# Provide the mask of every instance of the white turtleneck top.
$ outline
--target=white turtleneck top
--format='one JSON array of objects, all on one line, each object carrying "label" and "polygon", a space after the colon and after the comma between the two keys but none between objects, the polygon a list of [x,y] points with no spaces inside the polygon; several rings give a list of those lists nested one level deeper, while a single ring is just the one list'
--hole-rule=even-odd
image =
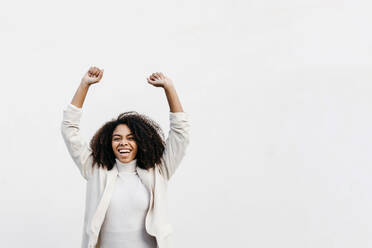
[{"label": "white turtleneck top", "polygon": [[145,218],[149,205],[150,197],[150,193],[142,183],[136,171],[136,159],[127,163],[123,163],[116,159],[116,163],[119,173],[115,185],[112,197],[101,228],[101,248],[156,248],[157,245],[155,237],[151,236],[146,232],[145,225]]}]

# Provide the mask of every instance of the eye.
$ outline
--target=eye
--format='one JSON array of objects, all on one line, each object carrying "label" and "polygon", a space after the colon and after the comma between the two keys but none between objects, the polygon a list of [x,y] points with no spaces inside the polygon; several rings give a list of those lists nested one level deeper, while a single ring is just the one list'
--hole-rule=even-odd
[{"label": "eye", "polygon": [[115,138],[113,139],[114,141],[119,140],[119,138]]}]

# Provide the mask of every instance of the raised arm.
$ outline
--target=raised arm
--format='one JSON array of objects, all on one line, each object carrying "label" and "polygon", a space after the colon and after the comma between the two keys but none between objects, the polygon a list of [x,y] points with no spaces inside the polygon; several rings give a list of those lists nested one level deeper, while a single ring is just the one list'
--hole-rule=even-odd
[{"label": "raised arm", "polygon": [[172,80],[161,73],[153,73],[147,80],[148,80],[148,82],[156,87],[162,87],[165,91],[165,92],[170,109],[170,112],[183,112],[183,109],[181,104],[177,93]]},{"label": "raised arm", "polygon": [[94,83],[98,82],[102,78],[103,70],[98,72],[96,70],[94,67],[91,67],[89,71],[85,75],[82,80],[70,104],[67,105],[63,112],[63,119],[61,125],[61,132],[67,148],[70,155],[80,171],[81,174],[87,181],[92,173],[92,152],[86,141],[81,137],[80,130],[80,122],[82,115],[82,106],[84,102],[89,86]]},{"label": "raised arm", "polygon": [[170,128],[168,136],[166,142],[165,149],[161,160],[163,160],[159,168],[164,176],[169,180],[175,172],[182,160],[185,155],[186,149],[189,143],[189,131],[190,127],[187,113],[184,112],[178,96],[173,83],[171,79],[165,76],[161,73],[154,73],[146,80],[151,84],[156,87],[162,87],[165,91],[168,102],[170,109],[169,117],[170,123]]},{"label": "raised arm", "polygon": [[82,108],[84,102],[89,88],[91,84],[97,83],[101,80],[103,75],[104,69],[101,70],[96,67],[91,67],[86,73],[82,79],[78,89],[77,90],[71,102],[71,104],[79,108]]}]

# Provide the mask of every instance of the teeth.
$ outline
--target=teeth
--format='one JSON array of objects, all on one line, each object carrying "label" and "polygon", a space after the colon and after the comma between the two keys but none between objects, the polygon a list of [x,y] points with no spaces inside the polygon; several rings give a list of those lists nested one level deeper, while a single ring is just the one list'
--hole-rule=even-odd
[{"label": "teeth", "polygon": [[129,153],[130,151],[131,150],[122,149],[118,151],[121,153]]}]

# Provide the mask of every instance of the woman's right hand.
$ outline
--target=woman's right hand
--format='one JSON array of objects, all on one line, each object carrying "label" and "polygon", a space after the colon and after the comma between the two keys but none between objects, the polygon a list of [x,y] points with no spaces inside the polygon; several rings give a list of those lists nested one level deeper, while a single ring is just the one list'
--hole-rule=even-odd
[{"label": "woman's right hand", "polygon": [[99,68],[92,66],[86,73],[82,79],[82,81],[81,82],[90,86],[92,84],[98,83],[102,78],[104,70],[105,69],[100,70]]}]

